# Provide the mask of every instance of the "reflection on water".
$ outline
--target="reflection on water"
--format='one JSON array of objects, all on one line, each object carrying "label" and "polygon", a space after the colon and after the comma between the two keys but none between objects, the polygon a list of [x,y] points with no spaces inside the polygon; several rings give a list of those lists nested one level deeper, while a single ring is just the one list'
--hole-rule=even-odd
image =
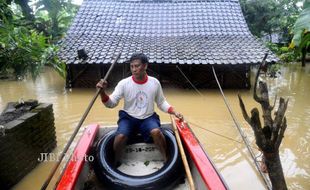
[{"label": "reflection on water", "polygon": [[[218,168],[231,189],[264,189],[264,185],[259,176],[245,146],[241,142],[242,140],[233,122],[218,90],[202,90],[203,97],[193,90],[165,88],[164,92],[167,99],[176,109],[184,114],[186,120],[190,122],[193,130]],[[310,189],[310,182],[309,149],[310,127],[310,100],[308,96],[310,92],[310,64],[303,68],[298,65],[288,65],[281,69],[282,75],[275,79],[267,79],[269,86],[270,97],[272,103],[275,96],[289,98],[289,105],[286,113],[288,126],[280,150],[281,160],[289,189]],[[53,103],[58,146],[54,152],[61,152],[95,93],[95,89],[75,89],[68,91],[64,89],[64,81],[52,70],[48,68],[35,82],[30,80],[20,81],[0,81],[0,110],[3,110],[8,102],[22,99],[37,99],[41,102]],[[255,147],[253,132],[244,120],[241,114],[237,97],[238,92],[242,95],[248,112],[254,107],[260,106],[252,98],[252,91],[223,90],[239,122],[242,126],[253,147]],[[13,188],[17,190],[39,189],[50,172],[53,163],[42,163]],[[115,109],[106,109],[98,100],[94,105],[85,121],[84,125],[92,123],[98,123],[102,125],[116,124],[118,110],[122,107],[122,103]],[[163,122],[169,122],[169,116],[157,110]]]}]

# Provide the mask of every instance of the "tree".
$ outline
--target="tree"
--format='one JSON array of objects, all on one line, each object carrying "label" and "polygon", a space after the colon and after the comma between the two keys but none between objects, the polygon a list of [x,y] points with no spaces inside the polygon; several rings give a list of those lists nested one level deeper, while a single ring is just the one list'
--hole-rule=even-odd
[{"label": "tree", "polygon": [[293,32],[294,35],[292,41],[290,45],[290,49],[291,48],[297,47],[297,51],[302,53],[302,65],[304,68],[305,64],[305,59],[307,51],[308,49],[309,51],[310,43],[310,2],[305,1],[304,4],[304,9],[300,14],[294,25]]},{"label": "tree", "polygon": [[73,18],[77,11],[78,6],[72,4],[70,0],[40,0],[35,4],[38,8],[35,13],[35,14],[38,19],[36,20],[46,24],[48,32],[51,36],[54,41],[60,40],[59,39],[66,30],[70,22]]},{"label": "tree", "polygon": [[13,0],[21,8],[23,17],[21,19],[27,22],[23,25],[28,25],[36,29],[39,33],[43,32],[46,37],[51,36],[52,41],[57,41],[65,31],[70,22],[77,11],[78,6],[72,4],[70,0],[38,0],[33,4],[32,9],[29,5],[29,0]]},{"label": "tree", "polygon": [[302,9],[296,5],[301,0],[270,0],[266,1],[252,0],[240,0],[242,10],[250,30],[255,36],[260,37],[265,33],[270,35],[275,32],[283,34],[283,37],[285,41],[289,42],[292,37],[290,32],[297,18],[297,17],[301,10]]},{"label": "tree", "polygon": [[[70,0],[37,0],[34,5],[29,6],[29,0],[1,0],[0,3],[0,59],[0,73],[5,74],[13,74],[17,78],[22,78],[29,73],[35,79],[44,65],[52,65],[58,73],[63,77],[65,77],[65,64],[59,61],[56,56],[57,46],[53,44],[61,37],[67,28],[70,22],[77,10],[77,6],[72,5]],[[13,11],[9,5],[16,3],[18,6]]]},{"label": "tree", "polygon": [[30,73],[34,79],[38,76],[40,70],[47,60],[42,59],[42,55],[44,54],[45,50],[48,45],[46,42],[46,37],[41,34],[39,34],[35,31],[22,26],[18,27],[13,25],[8,22],[4,22],[1,26],[0,31],[0,42],[1,46],[0,51],[0,64],[1,62],[0,70],[4,73],[11,73],[18,79],[22,78],[28,73]]},{"label": "tree", "polygon": [[0,24],[1,23],[5,20],[12,20],[13,16],[13,12],[12,11],[8,6],[9,4],[5,1],[0,1],[0,22],[1,20]]},{"label": "tree", "polygon": [[239,103],[244,117],[251,127],[253,129],[256,141],[257,146],[262,150],[264,158],[273,189],[280,190],[286,190],[287,188],[283,172],[279,154],[279,148],[281,144],[287,126],[285,114],[289,100],[285,101],[281,96],[279,103],[278,109],[275,113],[274,120],[272,117],[272,110],[274,109],[275,103],[272,107],[270,104],[267,85],[265,82],[259,82],[258,93],[257,92],[257,88],[258,76],[264,64],[264,60],[258,70],[256,75],[253,96],[253,98],[262,106],[264,126],[262,127],[260,120],[258,108],[253,108],[251,111],[251,117],[249,117],[247,113],[242,99],[240,95],[238,95],[239,99]]},{"label": "tree", "polygon": [[263,32],[267,33],[271,35],[273,27],[279,27],[278,21],[279,19],[279,12],[275,9],[277,9],[277,6],[275,1],[267,1],[245,0],[241,0],[242,9],[246,20],[250,29],[253,34],[259,37],[261,37],[262,33]]}]

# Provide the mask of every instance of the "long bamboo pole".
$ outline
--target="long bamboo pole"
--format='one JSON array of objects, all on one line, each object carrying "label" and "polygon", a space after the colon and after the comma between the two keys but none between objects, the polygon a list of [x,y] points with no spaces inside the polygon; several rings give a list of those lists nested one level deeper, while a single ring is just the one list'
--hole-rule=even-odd
[{"label": "long bamboo pole", "polygon": [[192,175],[190,170],[186,156],[184,150],[180,137],[178,129],[177,129],[174,117],[171,114],[170,117],[173,128],[176,138],[179,149],[183,163],[185,170],[187,178],[189,182],[190,188],[191,190],[195,190],[195,188]]},{"label": "long bamboo pole", "polygon": [[[59,158],[51,171],[48,177],[41,188],[41,190],[45,190],[49,184],[59,166],[69,148],[74,139],[83,123],[87,116],[94,103],[99,95],[101,91],[101,89],[97,89],[96,93],[91,101],[81,119],[78,124],[69,140],[64,149],[60,155]],[[105,76],[103,80],[106,81],[110,73],[120,56],[120,53],[119,53],[113,62]]]}]

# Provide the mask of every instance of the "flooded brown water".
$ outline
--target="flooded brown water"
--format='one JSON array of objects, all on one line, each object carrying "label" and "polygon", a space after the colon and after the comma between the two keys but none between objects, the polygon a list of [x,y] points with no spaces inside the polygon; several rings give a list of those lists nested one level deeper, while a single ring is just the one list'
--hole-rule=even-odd
[{"label": "flooded brown water", "polygon": [[[236,142],[242,140],[233,122],[218,90],[201,90],[202,96],[195,91],[186,89],[165,88],[164,92],[167,99],[178,111],[182,112],[222,175],[231,189],[265,189],[264,185],[244,144]],[[281,159],[285,176],[289,189],[310,189],[310,145],[310,97],[310,64],[303,68],[299,65],[287,65],[281,69],[282,75],[275,79],[267,79],[269,86],[270,95],[273,99],[276,95],[289,99],[289,105],[286,113],[288,126],[280,150]],[[37,99],[41,102],[52,103],[54,111],[58,145],[54,152],[61,152],[95,93],[95,89],[75,89],[71,91],[64,89],[64,81],[52,70],[48,68],[35,82],[31,80],[17,81],[0,81],[0,112],[4,109],[8,102],[22,99]],[[54,162],[42,163],[12,189],[19,190],[31,190],[39,189],[47,177]],[[98,123],[102,125],[116,125],[118,111],[122,106],[112,109],[105,108],[98,99],[93,107],[83,125]],[[256,146],[253,140],[253,132],[243,118],[239,106],[237,96],[238,90],[223,90],[239,123],[254,147]],[[259,106],[252,98],[252,91],[242,90],[240,91],[248,111],[255,106]],[[163,122],[169,122],[170,117],[166,114],[157,110]]]}]

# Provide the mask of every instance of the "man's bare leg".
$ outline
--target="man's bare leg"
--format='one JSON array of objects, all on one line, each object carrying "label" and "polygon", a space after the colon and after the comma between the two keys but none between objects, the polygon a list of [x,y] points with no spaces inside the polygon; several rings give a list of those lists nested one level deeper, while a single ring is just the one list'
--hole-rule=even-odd
[{"label": "man's bare leg", "polygon": [[150,131],[152,137],[155,144],[159,149],[164,158],[165,163],[166,162],[168,158],[167,157],[167,149],[166,140],[164,136],[159,128],[154,128],[156,129],[152,129],[151,132]]},{"label": "man's bare leg", "polygon": [[124,135],[123,134],[119,134],[115,137],[113,147],[115,159],[114,161],[114,165],[117,166],[117,162],[119,162],[122,155],[122,152],[126,145],[127,141],[128,138]]}]

